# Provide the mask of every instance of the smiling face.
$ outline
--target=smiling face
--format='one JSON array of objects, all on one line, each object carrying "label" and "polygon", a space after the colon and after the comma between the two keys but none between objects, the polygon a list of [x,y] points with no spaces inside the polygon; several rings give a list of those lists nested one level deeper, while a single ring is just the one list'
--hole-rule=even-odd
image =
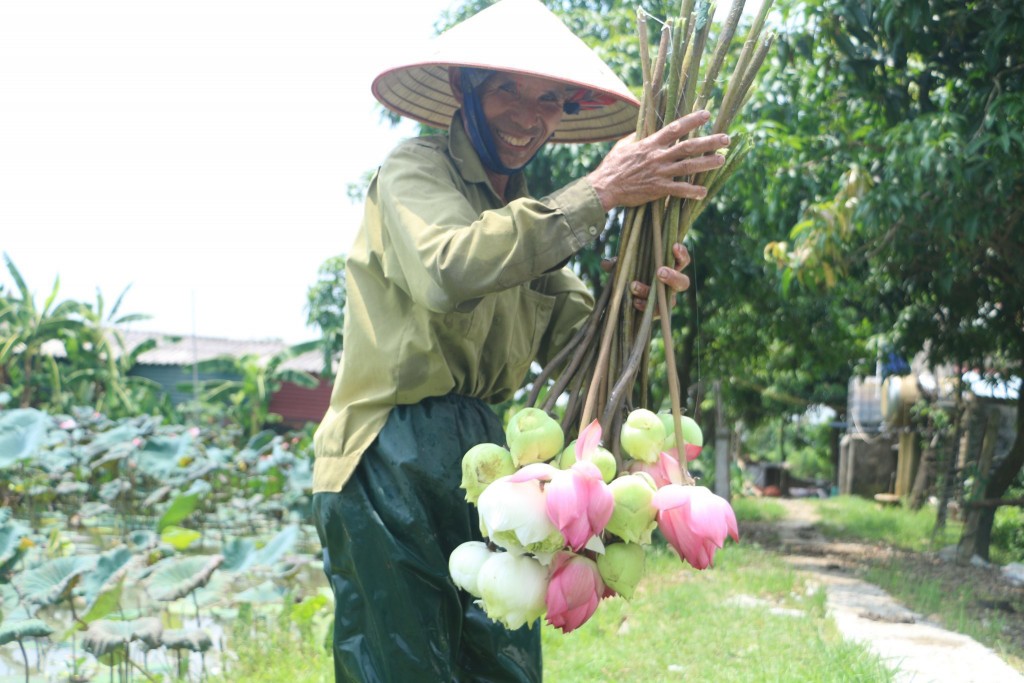
[{"label": "smiling face", "polygon": [[[524,166],[550,137],[559,124],[564,114],[563,106],[566,100],[577,89],[559,82],[539,77],[501,72],[495,72],[477,88],[484,116],[494,140],[496,150],[501,161],[506,167],[515,169]],[[461,91],[456,95],[461,103]]]}]

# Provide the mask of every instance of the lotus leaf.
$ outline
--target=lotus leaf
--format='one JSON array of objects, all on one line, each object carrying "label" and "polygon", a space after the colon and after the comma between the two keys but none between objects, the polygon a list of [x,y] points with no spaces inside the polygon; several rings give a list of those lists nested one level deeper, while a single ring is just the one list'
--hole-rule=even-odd
[{"label": "lotus leaf", "polygon": [[296,525],[287,526],[265,545],[255,553],[253,560],[253,564],[271,566],[294,547],[299,535],[299,527]]},{"label": "lotus leaf", "polygon": [[32,408],[9,410],[0,415],[0,469],[8,468],[35,455],[39,447],[43,444],[47,430],[52,425],[52,420],[47,414]]},{"label": "lotus leaf", "polygon": [[71,596],[71,592],[83,574],[96,567],[97,557],[93,555],[83,556],[79,555],[54,559],[14,576],[13,583],[25,601],[41,606],[54,605]]},{"label": "lotus leaf", "polygon": [[83,494],[88,492],[90,488],[86,482],[78,481],[62,481],[56,486],[55,491],[58,496],[69,495]]},{"label": "lotus leaf", "polygon": [[96,564],[95,570],[90,572],[83,578],[82,586],[88,614],[84,621],[90,621],[100,618],[108,613],[101,611],[112,605],[111,609],[115,608],[119,602],[123,578],[127,571],[127,567],[133,556],[132,552],[124,546],[101,554]]},{"label": "lotus leaf", "polygon": [[137,530],[130,533],[128,537],[129,543],[137,549],[146,550],[155,547],[160,540],[158,534],[150,530]]},{"label": "lotus leaf", "polygon": [[20,641],[26,638],[34,638],[50,636],[54,630],[44,622],[38,619],[25,619],[16,621],[4,621],[0,626],[0,646],[7,644],[14,641]]},{"label": "lotus leaf", "polygon": [[155,436],[148,439],[144,446],[136,455],[140,472],[158,481],[171,483],[182,482],[188,469],[180,463],[196,453],[191,437],[186,434],[177,437],[167,436]]},{"label": "lotus leaf", "polygon": [[132,483],[126,479],[115,479],[108,482],[101,487],[98,493],[99,497],[105,502],[110,503],[118,498],[119,496],[132,490]]},{"label": "lotus leaf", "polygon": [[222,549],[225,559],[223,569],[230,571],[240,571],[246,568],[251,564],[255,545],[250,539],[234,538],[227,542]]},{"label": "lotus leaf", "polygon": [[220,469],[218,465],[210,463],[194,471],[189,476],[192,481],[185,495],[197,495],[201,497],[212,493],[213,489],[212,485],[206,480],[198,477],[204,477],[213,472]]},{"label": "lotus leaf", "polygon": [[194,530],[176,526],[167,526],[161,533],[161,541],[170,545],[179,551],[185,550],[202,537],[202,534]]},{"label": "lotus leaf", "polygon": [[163,560],[155,568],[148,581],[149,591],[153,598],[160,601],[172,601],[187,595],[197,588],[206,584],[215,570],[225,560],[221,554],[209,556],[195,556],[182,559]]},{"label": "lotus leaf", "polygon": [[5,575],[22,555],[21,539],[29,532],[24,526],[14,521],[9,521],[10,513],[9,508],[2,508],[0,512],[0,576]]},{"label": "lotus leaf", "polygon": [[121,649],[127,644],[134,641],[139,641],[150,650],[161,646],[162,625],[158,618],[150,617],[144,617],[130,621],[100,620],[91,623],[83,636],[83,645],[85,650],[98,658]]},{"label": "lotus leaf", "polygon": [[198,505],[199,499],[199,495],[179,495],[174,498],[167,509],[158,521],[157,526],[157,531],[161,532],[168,527],[176,525],[191,515]]},{"label": "lotus leaf", "polygon": [[51,450],[43,450],[37,453],[37,458],[33,458],[33,464],[36,464],[49,473],[54,474],[58,474],[66,472],[78,463],[78,458],[76,455],[76,450],[67,446],[59,446]]},{"label": "lotus leaf", "polygon": [[183,649],[187,649],[194,652],[205,652],[212,647],[212,638],[207,632],[201,629],[170,629],[163,631],[161,638],[162,644],[166,647],[173,650]]},{"label": "lotus leaf", "polygon": [[284,588],[279,586],[272,581],[268,580],[256,586],[249,588],[236,594],[234,600],[239,603],[262,604],[280,604],[284,597],[286,592]]},{"label": "lotus leaf", "polygon": [[106,454],[110,455],[109,451],[114,451],[114,457],[105,457],[105,461],[122,458],[134,449],[133,440],[145,436],[144,431],[139,429],[138,425],[122,424],[107,431],[97,433],[92,442],[85,447],[85,453],[88,459],[92,460],[98,456]]},{"label": "lotus leaf", "polygon": [[151,492],[142,503],[142,508],[149,508],[167,499],[170,494],[174,490],[172,486],[168,485],[164,485],[159,487]]}]

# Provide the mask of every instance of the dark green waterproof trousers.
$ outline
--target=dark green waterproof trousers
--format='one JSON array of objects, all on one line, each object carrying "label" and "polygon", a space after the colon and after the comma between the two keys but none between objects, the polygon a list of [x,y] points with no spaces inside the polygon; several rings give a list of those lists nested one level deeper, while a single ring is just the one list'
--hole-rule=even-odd
[{"label": "dark green waterproof trousers", "polygon": [[539,625],[510,631],[488,619],[471,596],[456,588],[448,574],[448,558],[453,549],[465,541],[481,539],[475,508],[466,502],[460,486],[462,454],[480,442],[504,443],[501,423],[487,405],[475,399],[451,395],[393,409],[385,426],[340,493],[317,493],[313,499],[313,514],[323,548],[324,569],[333,589],[336,603],[333,649],[336,681],[371,683],[536,682],[542,677]]}]

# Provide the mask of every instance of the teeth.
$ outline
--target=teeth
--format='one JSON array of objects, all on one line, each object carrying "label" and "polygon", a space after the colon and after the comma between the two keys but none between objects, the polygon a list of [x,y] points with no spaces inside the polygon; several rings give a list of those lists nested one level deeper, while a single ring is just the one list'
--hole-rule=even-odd
[{"label": "teeth", "polygon": [[508,144],[518,147],[524,147],[528,145],[532,138],[528,137],[513,137],[499,131],[499,137]]}]

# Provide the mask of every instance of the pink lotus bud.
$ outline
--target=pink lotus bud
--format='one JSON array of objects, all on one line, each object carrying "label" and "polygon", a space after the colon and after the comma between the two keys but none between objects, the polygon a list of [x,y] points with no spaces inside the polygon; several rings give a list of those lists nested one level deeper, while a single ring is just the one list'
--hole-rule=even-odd
[{"label": "pink lotus bud", "polygon": [[659,488],[671,483],[682,484],[682,470],[678,460],[667,452],[662,452],[656,463],[644,463],[640,461],[631,461],[626,468],[629,473],[643,472],[649,475],[654,482],[655,486]]},{"label": "pink lotus bud", "polygon": [[481,599],[479,603],[491,620],[504,624],[506,628],[513,630],[528,624],[531,628],[534,621],[545,613],[545,596],[548,584],[548,570],[532,557],[510,553],[493,553],[480,567],[477,579]]},{"label": "pink lotus bud", "polygon": [[653,503],[658,510],[657,519],[659,528],[680,556],[697,569],[703,569],[712,564],[715,551],[723,546],[726,535],[738,542],[738,527],[734,512],[728,502],[705,487],[670,484],[661,488],[654,494]]},{"label": "pink lotus bud", "polygon": [[646,462],[655,462],[662,448],[665,437],[665,428],[660,419],[655,413],[645,409],[636,409],[629,414],[620,431],[620,443],[627,454],[634,459]]},{"label": "pink lotus bud", "polygon": [[606,546],[605,553],[597,556],[596,562],[602,578],[605,584],[627,600],[631,599],[640,580],[643,576],[645,569],[646,554],[642,546],[634,543],[614,543]]},{"label": "pink lotus bud", "polygon": [[510,451],[495,444],[483,443],[475,446],[465,453],[462,459],[462,478],[460,487],[466,491],[466,501],[476,503],[481,493],[487,485],[501,477],[512,474],[516,470]]},{"label": "pink lotus bud", "polygon": [[548,516],[563,535],[567,544],[574,550],[581,550],[592,536],[601,534],[613,512],[614,500],[608,486],[603,480],[601,472],[595,464],[587,461],[578,461],[569,470],[556,470],[545,490]]},{"label": "pink lotus bud", "polygon": [[574,553],[562,552],[555,556],[551,569],[551,575],[546,594],[547,622],[566,633],[573,631],[584,623],[594,614],[601,599],[606,593],[607,589],[598,570],[597,564],[588,558]]},{"label": "pink lotus bud", "polygon": [[651,535],[657,524],[656,519],[657,510],[652,503],[656,487],[651,477],[644,472],[620,476],[608,485],[614,500],[614,509],[605,529],[626,541],[647,544],[651,543]]},{"label": "pink lotus bud", "polygon": [[564,434],[559,423],[542,410],[535,408],[524,408],[511,417],[506,428],[506,439],[515,464],[519,466],[551,460],[561,451],[564,443]]}]

